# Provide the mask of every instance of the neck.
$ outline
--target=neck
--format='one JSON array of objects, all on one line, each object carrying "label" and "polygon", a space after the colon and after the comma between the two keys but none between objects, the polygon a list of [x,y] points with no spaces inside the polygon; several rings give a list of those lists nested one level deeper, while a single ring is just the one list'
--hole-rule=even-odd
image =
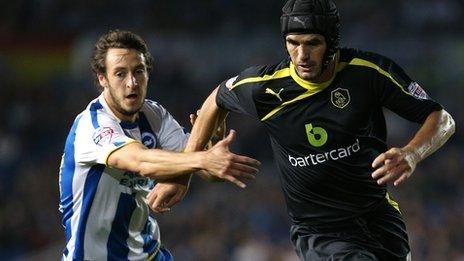
[{"label": "neck", "polygon": [[124,114],[117,110],[116,105],[112,103],[112,99],[109,97],[106,96],[110,94],[108,92],[104,92],[104,94],[103,96],[109,108],[116,117],[120,120],[124,122],[130,122],[132,123],[136,121],[138,117],[138,113],[136,113],[129,115]]},{"label": "neck", "polygon": [[312,82],[317,83],[321,83],[330,80],[334,73],[335,65],[335,55],[334,57],[330,62],[328,65],[321,74],[312,81]]},{"label": "neck", "polygon": [[128,122],[132,123],[136,122],[136,121],[138,117],[138,113],[137,113],[130,115],[130,116],[119,113],[115,113],[115,112],[116,111],[111,108],[113,112],[120,120],[124,122]]}]

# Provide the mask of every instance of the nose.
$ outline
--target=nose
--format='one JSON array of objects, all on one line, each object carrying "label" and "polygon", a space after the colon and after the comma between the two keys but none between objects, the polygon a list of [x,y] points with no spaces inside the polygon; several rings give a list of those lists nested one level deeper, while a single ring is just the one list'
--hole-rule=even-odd
[{"label": "nose", "polygon": [[126,86],[130,88],[137,87],[138,85],[137,79],[136,78],[133,74],[129,74],[128,77],[126,84]]},{"label": "nose", "polygon": [[303,45],[298,48],[298,56],[297,54],[298,61],[304,62],[310,60],[310,48],[304,45]]}]

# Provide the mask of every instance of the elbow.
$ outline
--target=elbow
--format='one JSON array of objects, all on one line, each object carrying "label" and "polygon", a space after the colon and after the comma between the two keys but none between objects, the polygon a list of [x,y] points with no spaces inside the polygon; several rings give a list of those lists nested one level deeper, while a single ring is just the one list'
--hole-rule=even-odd
[{"label": "elbow", "polygon": [[455,122],[451,115],[446,111],[445,110],[441,110],[438,115],[439,115],[437,123],[437,131],[436,138],[438,138],[440,144],[442,145],[446,142],[447,142],[450,137],[455,133]]},{"label": "elbow", "polygon": [[447,112],[445,112],[445,118],[444,125],[446,126],[444,129],[446,133],[447,138],[451,137],[455,132],[456,126],[455,127],[455,122],[451,115]]},{"label": "elbow", "polygon": [[131,162],[131,171],[135,172],[141,176],[148,177],[155,177],[156,175],[156,169],[152,166],[155,165],[145,160],[145,153],[138,153],[137,156],[133,157],[130,162]]}]

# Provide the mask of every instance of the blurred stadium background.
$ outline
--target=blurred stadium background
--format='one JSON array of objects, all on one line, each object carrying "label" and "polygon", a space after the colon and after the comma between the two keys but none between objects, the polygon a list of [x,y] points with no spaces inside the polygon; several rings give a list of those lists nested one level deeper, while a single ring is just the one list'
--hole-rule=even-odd
[{"label": "blurred stadium background", "polygon": [[[283,0],[250,1],[246,0],[157,1],[149,0],[100,0],[92,1],[22,0],[10,1],[2,0],[0,15],[0,120],[0,260],[58,260],[65,243],[58,210],[58,168],[66,135],[74,118],[98,93],[92,82],[89,59],[93,44],[99,35],[115,28],[132,30],[146,39],[156,62],[150,81],[148,97],[159,101],[189,130],[188,114],[196,110],[212,88],[221,81],[254,64],[273,63],[285,55],[279,32],[279,18]],[[458,126],[456,134],[444,148],[420,164],[413,177],[404,186],[392,189],[392,194],[400,204],[408,226],[414,260],[464,260],[464,181],[462,177],[464,137],[459,124],[463,122],[464,77],[464,2],[460,0],[430,0],[390,1],[338,0],[342,23],[342,45],[378,52],[394,59],[454,116]],[[170,213],[157,217],[160,223],[163,243],[172,251],[177,260],[296,260],[289,239],[289,224],[269,145],[258,123],[231,115],[229,125],[239,132],[233,151],[255,156],[264,163],[258,178],[242,191],[228,183],[210,184],[194,178],[189,195]],[[417,126],[389,113],[389,145],[400,146],[410,138]]]}]

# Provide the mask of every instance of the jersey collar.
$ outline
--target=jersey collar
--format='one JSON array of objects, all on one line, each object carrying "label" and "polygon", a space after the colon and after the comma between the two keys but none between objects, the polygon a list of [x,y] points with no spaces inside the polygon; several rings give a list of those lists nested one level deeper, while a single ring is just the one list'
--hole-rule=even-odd
[{"label": "jersey collar", "polygon": [[137,116],[137,120],[134,122],[129,122],[123,121],[116,116],[110,108],[105,99],[103,94],[102,92],[98,98],[98,99],[100,103],[104,108],[106,112],[116,119],[119,124],[120,122],[121,127],[124,129],[133,129],[137,127],[138,127],[138,122],[139,120]]},{"label": "jersey collar", "polygon": [[294,65],[291,60],[290,63],[290,74],[293,79],[297,84],[306,89],[312,92],[317,92],[321,91],[330,85],[333,81],[338,71],[339,55],[339,51],[338,51],[335,56],[335,69],[333,74],[331,78],[327,81],[320,83],[315,83],[302,79],[297,73]]}]

